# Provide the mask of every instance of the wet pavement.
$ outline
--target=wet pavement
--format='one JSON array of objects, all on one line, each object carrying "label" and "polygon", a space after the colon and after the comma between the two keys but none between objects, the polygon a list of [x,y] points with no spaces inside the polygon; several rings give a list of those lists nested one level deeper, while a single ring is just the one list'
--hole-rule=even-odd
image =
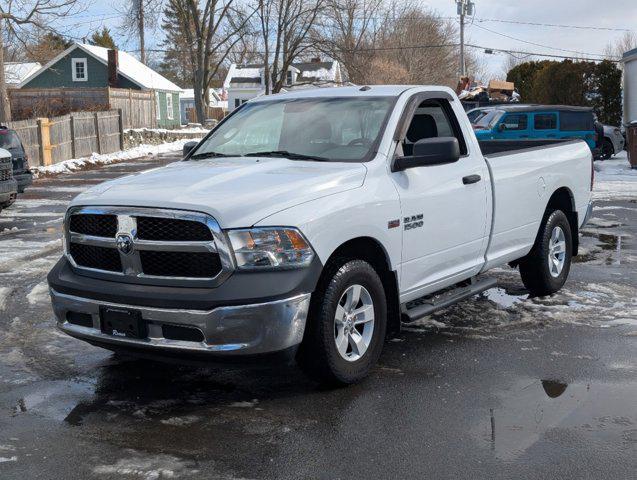
[{"label": "wet pavement", "polygon": [[174,160],[175,156],[165,155],[37,181],[13,207],[0,213],[0,479],[205,478],[209,479],[482,478],[635,478],[637,455],[637,198],[618,198],[597,202],[592,222],[582,234],[582,252],[563,291],[549,298],[529,299],[516,271],[506,268],[495,271],[499,287],[415,323],[387,342],[379,364],[364,383],[345,389],[325,390],[305,379],[293,366],[236,370],[162,364],[119,357],[60,334],[54,329],[44,277],[61,253],[61,221],[67,201],[89,185]]}]

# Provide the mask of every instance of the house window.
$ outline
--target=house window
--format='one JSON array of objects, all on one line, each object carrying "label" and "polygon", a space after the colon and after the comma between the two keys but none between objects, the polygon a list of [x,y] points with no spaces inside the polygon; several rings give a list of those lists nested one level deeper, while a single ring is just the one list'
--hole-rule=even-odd
[{"label": "house window", "polygon": [[156,120],[160,120],[161,116],[161,108],[160,97],[159,92],[155,92],[155,98],[156,106],[155,104],[156,112]]},{"label": "house window", "polygon": [[166,93],[167,114],[167,118],[171,121],[174,117],[173,100],[173,98],[172,93]]},{"label": "house window", "polygon": [[77,82],[84,81],[88,81],[87,62],[87,58],[72,58],[72,80]]},{"label": "house window", "polygon": [[289,69],[286,73],[286,85],[291,86],[293,83],[293,72],[290,70]]}]

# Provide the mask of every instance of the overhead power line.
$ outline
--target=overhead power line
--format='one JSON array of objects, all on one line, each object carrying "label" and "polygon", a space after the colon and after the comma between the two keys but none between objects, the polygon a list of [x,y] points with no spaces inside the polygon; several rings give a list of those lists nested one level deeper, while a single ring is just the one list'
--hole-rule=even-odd
[{"label": "overhead power line", "polygon": [[[538,52],[532,52],[517,50],[505,49],[481,46],[482,45],[469,44],[465,44],[465,46],[472,48],[483,50],[491,52],[496,52],[509,54],[514,55],[530,56],[565,59],[572,60],[582,60],[579,57],[571,55],[570,56]],[[598,61],[607,60],[614,63],[620,63],[620,60],[608,58],[604,58],[594,59],[589,59],[589,61]]]},{"label": "overhead power line", "polygon": [[536,26],[549,27],[566,28],[590,30],[614,31],[631,32],[632,30],[628,28],[610,27],[606,27],[582,25],[555,24],[551,23],[541,23],[499,19],[479,18],[475,18],[474,20],[481,23],[484,22],[491,22],[512,24]]},{"label": "overhead power line", "polygon": [[539,47],[557,51],[576,54],[586,56],[604,57],[604,54],[594,53],[589,53],[581,51],[565,49],[537,43],[529,41],[499,32],[487,28],[480,25],[474,24],[473,26],[491,33],[497,35],[516,41]]}]

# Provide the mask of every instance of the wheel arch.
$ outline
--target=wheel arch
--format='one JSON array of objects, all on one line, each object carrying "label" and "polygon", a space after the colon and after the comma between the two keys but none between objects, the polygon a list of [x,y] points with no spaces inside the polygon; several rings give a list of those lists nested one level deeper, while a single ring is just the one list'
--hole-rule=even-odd
[{"label": "wheel arch", "polygon": [[547,203],[544,217],[545,219],[548,212],[558,209],[564,212],[568,219],[571,230],[573,256],[577,256],[579,244],[579,228],[578,215],[576,207],[575,200],[573,193],[568,187],[563,186],[554,191]]},{"label": "wheel arch", "polygon": [[[389,255],[382,243],[371,237],[363,236],[350,239],[340,245],[334,250],[325,263],[326,267],[335,262],[342,262],[355,259],[366,261],[371,264],[379,275],[383,284],[385,290],[387,302],[387,318],[388,322],[387,329],[388,334],[400,332],[400,311],[398,281],[397,272],[391,269],[391,264]],[[324,267],[324,272],[328,270]]]}]

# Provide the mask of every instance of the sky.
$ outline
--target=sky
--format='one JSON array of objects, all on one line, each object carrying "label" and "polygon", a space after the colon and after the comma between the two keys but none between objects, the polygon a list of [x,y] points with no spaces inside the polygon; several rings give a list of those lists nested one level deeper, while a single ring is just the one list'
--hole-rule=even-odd
[{"label": "sky", "polygon": [[[467,19],[466,43],[499,49],[561,55],[577,55],[573,51],[601,55],[607,44],[616,41],[629,29],[637,34],[637,13],[636,0],[474,0],[475,6],[474,19]],[[78,38],[86,37],[103,25],[109,27],[116,36],[117,45],[134,53],[138,47],[136,38],[127,39],[124,32],[117,32],[127,0],[104,1],[100,0],[88,0],[84,11],[73,18],[65,20],[61,30]],[[482,49],[474,52],[482,58],[486,79],[502,77],[508,53],[485,54]],[[455,0],[421,0],[422,4],[434,10],[442,17],[456,18]],[[161,42],[161,31],[147,32],[147,48],[157,47]],[[533,25],[527,23],[556,24],[560,27]],[[528,57],[524,60],[537,59],[541,57]],[[598,28],[571,28],[571,26]],[[520,24],[507,22],[526,22]]]}]

